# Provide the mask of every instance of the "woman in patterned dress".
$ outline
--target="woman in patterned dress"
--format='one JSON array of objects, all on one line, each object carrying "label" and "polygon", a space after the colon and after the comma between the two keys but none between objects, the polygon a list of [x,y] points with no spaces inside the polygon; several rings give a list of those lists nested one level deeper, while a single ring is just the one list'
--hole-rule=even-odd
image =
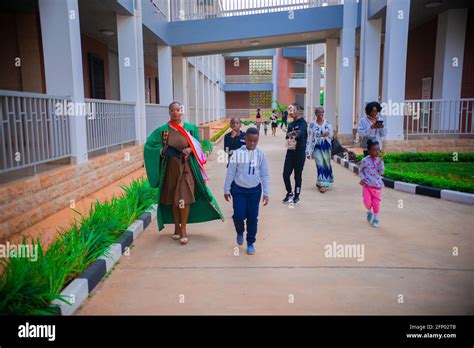
[{"label": "woman in patterned dress", "polygon": [[332,186],[334,181],[331,163],[331,156],[333,132],[332,125],[324,117],[324,109],[318,106],[315,110],[316,120],[312,121],[308,127],[308,136],[306,150],[307,159],[314,158],[315,160],[317,171],[317,180],[316,185],[321,193],[326,192],[328,188]]}]

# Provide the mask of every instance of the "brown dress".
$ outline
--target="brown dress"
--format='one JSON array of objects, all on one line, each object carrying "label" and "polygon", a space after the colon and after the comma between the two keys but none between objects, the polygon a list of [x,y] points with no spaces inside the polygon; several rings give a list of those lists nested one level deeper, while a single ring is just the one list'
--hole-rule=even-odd
[{"label": "brown dress", "polygon": [[[186,160],[183,160],[173,156],[167,158],[166,171],[161,195],[160,202],[162,204],[178,206],[182,207],[183,204],[190,204],[195,202],[194,190],[195,186],[195,181],[189,161],[190,157]],[[167,144],[181,151],[189,146],[188,142],[181,133],[170,125]],[[181,158],[185,158],[183,154]]]}]

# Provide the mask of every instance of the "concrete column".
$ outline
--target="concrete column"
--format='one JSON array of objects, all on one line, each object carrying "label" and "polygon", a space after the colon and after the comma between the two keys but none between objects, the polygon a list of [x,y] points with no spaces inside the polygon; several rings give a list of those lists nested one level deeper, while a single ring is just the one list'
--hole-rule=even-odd
[{"label": "concrete column", "polygon": [[368,6],[368,2],[362,2],[360,46],[359,79],[359,86],[358,113],[359,117],[365,114],[365,102],[378,101],[380,97],[379,91],[380,67],[381,30],[382,23],[382,19],[367,20]]},{"label": "concrete column", "polygon": [[[213,120],[212,112],[211,93],[211,82],[208,77],[207,79],[206,77],[206,93],[207,91],[206,98],[206,103],[208,111],[208,122],[214,121]],[[208,71],[209,71],[209,69],[205,69]],[[209,62],[209,57],[208,60]]]},{"label": "concrete column", "polygon": [[305,111],[304,113],[307,121],[311,121],[313,106],[314,108],[313,101],[313,82],[312,84],[313,76],[313,62],[312,45],[308,45],[306,48],[306,60],[305,69],[306,77],[305,100]]},{"label": "concrete column", "polygon": [[199,75],[199,87],[200,109],[200,123],[204,124],[205,123],[206,123],[207,114],[205,108],[205,91],[204,84],[205,86],[204,80],[204,76],[202,72],[200,72]]},{"label": "concrete column", "polygon": [[[145,97],[144,81],[143,44],[141,13],[141,8],[137,7],[133,16],[127,16],[117,15],[117,39],[118,43],[120,94],[121,101],[131,102],[135,102],[135,116],[136,138],[140,143],[144,143],[146,139]],[[137,5],[141,4],[138,0]]]},{"label": "concrete column", "polygon": [[340,55],[338,63],[339,71],[338,93],[339,95],[337,112],[339,116],[338,121],[338,137],[344,137],[343,141],[347,142],[352,139],[353,129],[354,103],[355,58],[355,30],[357,23],[357,4],[356,0],[345,0],[343,10],[343,27],[341,32],[340,51]]},{"label": "concrete column", "polygon": [[197,69],[193,66],[189,66],[188,69],[188,73],[189,77],[188,82],[188,100],[190,116],[190,122],[197,124],[197,100],[198,102],[197,92],[198,88],[197,87]]},{"label": "concrete column", "polygon": [[[272,93],[272,100],[278,101],[278,53],[275,53],[272,60],[272,88],[273,86]],[[272,102],[272,108],[276,110],[277,104],[276,102]],[[277,50],[274,51],[278,52]]]},{"label": "concrete column", "polygon": [[173,90],[172,51],[171,46],[157,46],[158,64],[159,96],[160,100],[160,104],[169,105],[173,100]]},{"label": "concrete column", "polygon": [[336,109],[336,86],[337,78],[336,80],[337,68],[337,39],[327,39],[326,41],[324,58],[325,62],[325,83],[324,98],[325,116],[332,124],[334,128],[337,128]]},{"label": "concrete column", "polygon": [[[70,95],[73,103],[81,105],[84,101],[84,93],[80,29],[78,4],[78,0],[66,0],[58,2],[54,0],[38,0],[39,8],[46,85],[46,92],[49,94],[63,96]],[[85,114],[74,114],[70,119],[70,130],[72,157],[72,163],[82,163],[88,160]],[[76,110],[81,108],[72,108]]]},{"label": "concrete column", "polygon": [[188,66],[187,59],[183,57],[172,57],[173,71],[173,92],[174,100],[178,101],[182,103],[184,107],[184,111],[185,119],[187,118],[189,112],[188,105],[187,87],[188,83],[187,76],[188,76],[187,69]]},{"label": "concrete column", "polygon": [[212,80],[209,80],[209,92],[210,108],[211,120],[214,121],[215,119],[214,99],[213,86]]},{"label": "concrete column", "polygon": [[[405,88],[406,66],[410,0],[387,0],[386,20],[384,54],[383,79],[383,95],[382,102],[387,103],[386,105],[397,105],[401,106],[405,99]],[[403,127],[403,107],[390,107],[390,110],[385,111],[386,115],[385,126],[387,129],[387,140],[400,140],[404,138]]]},{"label": "concrete column", "polygon": [[461,89],[466,28],[468,9],[450,9],[438,15],[434,76],[433,85],[433,98],[451,101],[441,105],[434,105],[434,107],[439,108],[439,113],[441,117],[433,119],[433,128],[439,130],[456,130],[459,125],[460,104],[458,101],[461,97]]},{"label": "concrete column", "polygon": [[312,66],[312,75],[311,79],[312,85],[311,90],[312,88],[312,104],[313,108],[320,106],[321,106],[320,98],[321,80],[321,66],[320,61],[313,61]]}]

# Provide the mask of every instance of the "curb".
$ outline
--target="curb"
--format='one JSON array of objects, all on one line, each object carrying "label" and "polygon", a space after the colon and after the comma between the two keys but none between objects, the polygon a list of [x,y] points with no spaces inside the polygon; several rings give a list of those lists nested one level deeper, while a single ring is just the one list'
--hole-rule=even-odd
[{"label": "curb", "polygon": [[88,296],[118,261],[143,231],[150,225],[152,221],[156,219],[158,204],[153,204],[136,220],[125,230],[120,238],[107,249],[106,253],[95,261],[82,273],[63,289],[60,294],[65,297],[66,302],[58,300],[53,301],[52,306],[57,315],[64,315],[62,316],[72,315],[80,306]]},{"label": "curb", "polygon": [[[396,190],[415,194],[427,196],[460,203],[474,205],[474,194],[457,191],[436,188],[410,183],[384,178],[383,179],[385,186]],[[337,163],[353,172],[354,173],[359,174],[359,166],[335,154],[332,159]]]}]

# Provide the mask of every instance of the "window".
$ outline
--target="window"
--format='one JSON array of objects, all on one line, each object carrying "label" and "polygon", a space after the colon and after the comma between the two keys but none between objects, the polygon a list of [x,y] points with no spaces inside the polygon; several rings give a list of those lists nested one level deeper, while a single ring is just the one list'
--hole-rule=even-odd
[{"label": "window", "polygon": [[255,109],[259,108],[264,109],[273,107],[272,106],[272,92],[270,91],[250,91],[249,94],[249,104],[251,109]]},{"label": "window", "polygon": [[249,74],[252,75],[272,75],[272,59],[250,59],[249,62]]}]

